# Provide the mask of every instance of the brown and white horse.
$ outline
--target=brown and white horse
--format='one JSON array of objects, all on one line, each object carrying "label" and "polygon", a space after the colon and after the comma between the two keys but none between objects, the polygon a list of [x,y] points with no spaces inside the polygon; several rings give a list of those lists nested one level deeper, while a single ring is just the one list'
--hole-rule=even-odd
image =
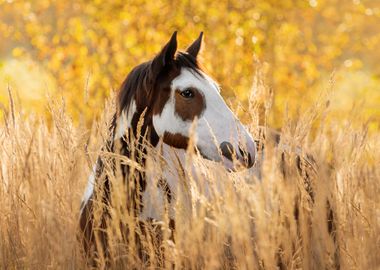
[{"label": "brown and white horse", "polygon": [[[106,152],[116,153],[134,160],[143,168],[148,162],[145,155],[147,146],[159,149],[170,167],[171,153],[175,149],[177,162],[186,163],[186,150],[191,142],[198,154],[208,160],[222,163],[226,169],[232,171],[241,168],[253,168],[260,176],[260,165],[264,146],[260,143],[260,156],[256,151],[256,144],[250,134],[225,103],[222,97],[217,83],[206,74],[198,64],[197,57],[202,45],[203,33],[183,52],[177,50],[176,32],[174,32],[170,40],[153,60],[140,64],[131,71],[123,83],[119,93],[117,107],[110,129],[110,136],[106,144]],[[111,163],[107,158],[100,156],[89,179],[82,201],[80,213],[80,225],[83,236],[84,248],[87,254],[92,253],[108,255],[108,244],[107,225],[110,218],[109,208],[112,204],[111,192],[116,171],[120,171],[127,191],[127,211],[140,221],[164,220],[168,211],[170,222],[169,226],[174,227],[176,199],[181,191],[179,180],[181,175],[170,173],[163,173],[164,179],[158,179],[143,170],[137,172],[126,163],[117,164],[111,157]],[[314,203],[314,192],[312,185],[313,159],[295,151],[298,171],[303,178],[305,189]],[[332,210],[328,201],[328,229],[334,240],[335,225]],[[298,224],[300,207],[297,200],[293,216]],[[285,150],[278,147],[285,165]],[[335,263],[339,269],[339,253],[335,253]],[[100,201],[104,205],[99,211],[94,204]],[[277,133],[273,141],[279,146],[279,137]],[[283,262],[279,258],[278,266],[283,270]],[[286,167],[282,166],[284,177],[287,175]],[[133,147],[137,147],[139,151],[135,151]],[[169,209],[165,208],[168,203]]]},{"label": "brown and white horse", "polygon": [[[194,145],[197,152],[206,159],[223,163],[227,170],[234,170],[240,167],[250,168],[254,165],[256,154],[256,143],[246,129],[226,104],[221,95],[218,84],[201,69],[197,61],[197,57],[202,45],[203,33],[183,52],[177,50],[177,35],[175,31],[171,38],[158,55],[152,60],[139,65],[130,72],[122,85],[118,98],[118,108],[111,126],[111,134],[107,144],[107,151],[120,153],[126,156],[131,157],[130,137],[136,137],[145,135],[146,141],[140,140],[141,144],[148,144],[154,147],[162,146],[164,150],[174,148],[180,153],[184,153],[189,144],[190,136],[194,136]],[[162,220],[163,206],[150,198],[154,188],[160,194],[170,194],[170,204],[174,205],[178,186],[178,179],[174,176],[167,176],[164,192],[161,185],[150,187],[151,181],[143,172],[134,181],[133,185],[127,182],[126,185],[131,187],[132,191],[129,198],[130,207],[134,209],[136,216],[145,220],[149,219]],[[89,250],[94,245],[95,239],[93,204],[96,196],[102,196],[102,201],[107,205],[110,200],[110,178],[105,171],[106,164],[100,157],[89,180],[81,205],[80,223],[84,238],[85,249]],[[107,235],[100,232],[99,238],[103,244],[103,248],[107,248]],[[128,166],[124,165],[122,169],[124,178],[128,178]],[[136,158],[141,165],[145,165],[145,158]],[[106,219],[100,221],[100,226],[106,227]],[[98,195],[99,184],[103,194]],[[175,220],[172,212],[170,218]]]}]

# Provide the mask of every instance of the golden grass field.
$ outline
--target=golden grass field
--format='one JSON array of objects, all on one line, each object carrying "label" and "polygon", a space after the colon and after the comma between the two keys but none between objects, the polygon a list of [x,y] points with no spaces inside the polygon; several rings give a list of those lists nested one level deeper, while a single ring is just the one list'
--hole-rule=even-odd
[{"label": "golden grass field", "polygon": [[[276,257],[280,256],[288,269],[334,269],[334,262],[338,257],[341,269],[379,269],[380,265],[380,189],[380,142],[378,133],[369,134],[365,123],[360,127],[352,126],[349,118],[344,124],[324,121],[329,113],[327,95],[323,95],[308,111],[303,112],[298,122],[287,121],[282,130],[282,143],[295,147],[300,146],[315,157],[317,174],[312,178],[316,201],[311,203],[302,179],[294,168],[294,156],[287,151],[286,162],[290,169],[286,177],[281,174],[279,167],[280,154],[270,142],[266,142],[266,152],[263,164],[263,174],[261,182],[246,172],[226,173],[218,164],[208,164],[194,157],[198,170],[204,172],[213,195],[207,200],[202,193],[202,183],[197,185],[191,178],[185,177],[178,181],[186,181],[192,188],[191,196],[193,203],[192,211],[182,211],[179,202],[174,244],[164,232],[163,254],[160,265],[156,264],[159,260],[152,260],[150,265],[144,264],[137,255],[133,244],[128,247],[120,239],[120,230],[117,225],[110,227],[112,255],[111,268],[116,269],[170,268],[183,269],[276,269]],[[90,129],[82,125],[74,125],[67,112],[63,101],[50,101],[48,108],[52,119],[49,124],[42,115],[25,115],[9,89],[10,107],[1,122],[0,135],[0,269],[89,269],[81,253],[81,243],[77,240],[79,207],[88,176],[104,141],[107,125],[113,110],[113,102],[108,102],[103,116],[94,122]],[[118,203],[125,199],[119,188],[114,191],[115,202],[114,221],[123,221],[131,226],[137,222],[122,212],[123,207]],[[332,238],[327,231],[327,218],[326,197],[330,200],[334,213],[336,240],[339,247],[335,250]],[[247,114],[251,116],[248,125],[250,131],[257,137],[258,131],[255,105],[253,101]],[[300,207],[300,218],[297,226],[293,212],[297,197]],[[148,238],[145,244],[152,258],[155,254]],[[157,170],[158,166],[145,170]]]},{"label": "golden grass field", "polygon": [[[97,258],[98,268],[125,269],[279,269],[380,269],[380,30],[380,0],[234,0],[222,1],[206,0],[106,1],[0,0],[0,269],[88,269],[92,268],[83,255],[79,232],[80,203],[88,178],[99,155],[135,165],[134,169],[160,176],[166,160],[160,160],[160,154],[151,149],[147,158],[152,161],[145,169],[125,157],[103,152],[108,126],[115,109],[115,91],[132,68],[156,55],[174,31],[178,31],[179,49],[183,50],[203,31],[205,35],[201,58],[206,72],[220,84],[224,98],[255,138],[265,145],[261,180],[246,170],[229,173],[220,165],[201,159],[190,152],[193,162],[185,165],[188,172],[193,163],[203,181],[195,181],[189,173],[178,179],[185,187],[176,207],[176,228],[173,242],[167,229],[168,220],[153,225],[162,229],[163,241],[152,243],[151,234],[144,235],[142,243],[149,259],[139,257],[134,239],[123,240],[120,223],[135,228],[138,221],[127,214],[125,208],[127,197],[119,177],[113,177],[111,220],[107,232],[110,237],[110,261],[107,265],[103,256]],[[309,174],[314,198],[307,192],[308,185],[296,167],[297,159],[294,153],[298,148],[303,155],[312,155],[315,161],[313,173]],[[276,147],[271,140],[272,127],[281,132],[280,146]],[[191,208],[180,203],[187,198],[191,198]]]}]

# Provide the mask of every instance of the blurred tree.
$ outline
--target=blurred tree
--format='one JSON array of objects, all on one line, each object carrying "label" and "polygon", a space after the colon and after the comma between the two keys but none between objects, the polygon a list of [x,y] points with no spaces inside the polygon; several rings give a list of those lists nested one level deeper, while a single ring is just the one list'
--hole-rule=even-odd
[{"label": "blurred tree", "polygon": [[[41,65],[56,81],[57,89],[53,92],[58,95],[63,94],[70,103],[68,107],[75,117],[82,115],[89,120],[98,112],[104,99],[112,89],[117,89],[130,69],[142,61],[150,59],[163,45],[174,30],[179,30],[180,47],[184,48],[203,30],[206,35],[206,49],[204,53],[204,63],[207,70],[221,83],[223,95],[228,98],[235,95],[244,104],[249,96],[255,68],[253,58],[257,57],[264,63],[268,83],[275,93],[274,109],[270,119],[272,125],[280,126],[284,108],[288,104],[290,114],[296,117],[299,106],[306,108],[315,100],[315,95],[334,70],[347,72],[362,70],[379,83],[380,73],[380,53],[377,49],[380,44],[380,15],[379,0],[313,0],[219,1],[205,0],[143,1],[139,0],[129,1],[112,0],[108,1],[55,1],[51,0],[31,1],[8,1],[0,1],[0,64],[11,58],[31,59]],[[373,87],[364,91],[357,89],[360,93],[365,93],[364,98],[378,97],[379,89]],[[380,111],[375,108],[371,112],[378,127]],[[352,100],[346,104],[347,109],[351,106]],[[1,89],[0,100],[5,92]]]}]

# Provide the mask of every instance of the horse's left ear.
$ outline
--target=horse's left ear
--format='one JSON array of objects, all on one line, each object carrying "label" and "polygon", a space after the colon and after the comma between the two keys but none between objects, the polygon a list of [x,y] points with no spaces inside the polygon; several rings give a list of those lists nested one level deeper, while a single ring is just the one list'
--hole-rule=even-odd
[{"label": "horse's left ear", "polygon": [[197,58],[197,56],[200,50],[201,50],[203,38],[203,32],[201,32],[199,36],[186,50],[187,53],[191,55],[195,58]]}]

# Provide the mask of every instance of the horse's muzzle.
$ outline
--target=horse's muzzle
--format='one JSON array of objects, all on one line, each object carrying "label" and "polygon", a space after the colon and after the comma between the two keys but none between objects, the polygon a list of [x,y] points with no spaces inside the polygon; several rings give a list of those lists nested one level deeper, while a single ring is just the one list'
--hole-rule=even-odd
[{"label": "horse's muzzle", "polygon": [[255,152],[253,151],[248,151],[240,147],[238,147],[238,151],[236,151],[236,150],[231,143],[225,141],[220,144],[220,149],[223,156],[229,160],[233,162],[235,160],[237,161],[245,167],[250,168],[254,165],[255,161]]}]

